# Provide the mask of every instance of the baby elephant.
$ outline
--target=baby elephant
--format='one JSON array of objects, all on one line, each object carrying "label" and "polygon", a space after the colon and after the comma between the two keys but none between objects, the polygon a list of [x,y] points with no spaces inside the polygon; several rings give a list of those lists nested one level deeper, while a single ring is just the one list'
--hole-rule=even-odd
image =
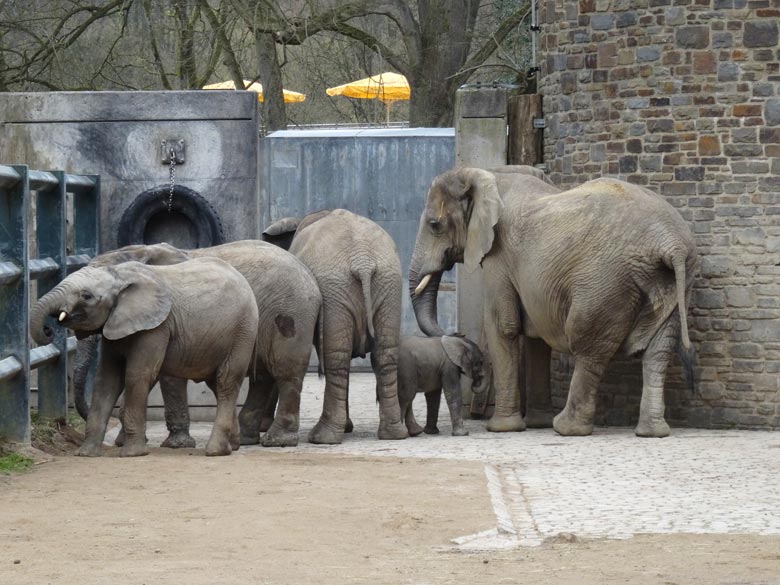
[{"label": "baby elephant", "polygon": [[148,266],[134,261],[107,267],[87,267],[73,273],[39,300],[31,313],[31,330],[36,343],[45,344],[52,338],[52,329],[44,321],[49,314],[63,326],[75,330],[78,336],[103,333],[91,407],[86,425],[85,440],[77,454],[83,456],[98,456],[112,409],[123,388],[125,392],[124,428],[126,434],[121,456],[143,455],[148,452],[145,443],[146,408],[149,391],[162,374],[206,382],[217,396],[217,411],[211,436],[206,447],[206,455],[228,455],[239,446],[239,432],[235,409],[239,389],[253,355],[258,325],[258,310],[253,291],[243,276],[227,263],[215,258],[200,258],[169,266]]},{"label": "baby elephant", "polygon": [[[443,389],[450,412],[453,436],[463,436],[468,434],[463,425],[462,412],[461,375],[471,379],[473,393],[479,394],[489,386],[489,369],[478,346],[467,338],[459,336],[437,337],[403,337],[400,342],[398,364],[398,393],[400,409],[411,437],[421,433],[438,434],[437,421],[441,395]],[[425,429],[421,428],[416,421],[413,413],[412,404],[415,393],[425,393],[427,405],[427,417]]]}]

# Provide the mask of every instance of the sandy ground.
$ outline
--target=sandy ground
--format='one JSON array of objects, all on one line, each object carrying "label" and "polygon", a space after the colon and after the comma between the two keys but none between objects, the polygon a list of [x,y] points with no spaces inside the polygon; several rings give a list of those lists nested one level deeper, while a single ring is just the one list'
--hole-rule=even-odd
[{"label": "sandy ground", "polygon": [[732,535],[652,535],[623,540],[589,541],[561,536],[539,547],[500,552],[465,553],[457,551],[449,539],[491,528],[495,524],[481,464],[474,462],[353,457],[260,450],[238,457],[206,459],[200,450],[172,452],[154,448],[150,456],[136,459],[60,457],[25,474],[0,480],[0,581],[3,585],[80,584],[212,585],[218,583],[287,584],[317,583],[326,584],[363,583],[386,584],[468,583],[693,584],[780,584],[780,537]]},{"label": "sandy ground", "polygon": [[[211,425],[194,422],[192,430],[200,449],[173,451],[155,448],[166,434],[163,423],[149,423],[150,456],[121,460],[112,446],[101,459],[72,458],[70,437],[54,442],[54,459],[17,476],[0,476],[0,585],[216,585],[227,584],[276,585],[369,583],[373,585],[482,584],[518,583],[596,585],[640,584],[780,585],[780,433],[678,430],[662,441],[636,439],[630,429],[597,429],[593,437],[561,438],[550,429],[504,434],[486,433],[483,421],[467,421],[470,437],[450,437],[449,417],[443,404],[440,420],[441,435],[397,441],[376,440],[377,418],[372,375],[352,375],[350,401],[356,431],[339,446],[316,446],[303,442],[294,449],[243,448],[231,457],[205,458],[203,450]],[[452,540],[497,528],[504,507],[503,520],[519,531],[511,550],[469,552]],[[321,409],[322,381],[307,376],[301,416],[301,439],[314,424]],[[522,531],[542,542],[541,546],[519,546]],[[415,401],[419,421],[424,420],[424,399]],[[596,534],[635,536],[621,540],[600,538]],[[499,481],[490,486],[490,469]]]}]

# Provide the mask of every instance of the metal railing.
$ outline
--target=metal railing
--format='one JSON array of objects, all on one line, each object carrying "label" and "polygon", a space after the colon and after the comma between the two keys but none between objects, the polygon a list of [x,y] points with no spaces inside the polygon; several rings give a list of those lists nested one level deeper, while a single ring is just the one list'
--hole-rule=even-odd
[{"label": "metal railing", "polygon": [[[54,326],[55,336],[50,345],[32,348],[29,335],[30,284],[35,279],[39,298],[51,290],[69,273],[87,264],[98,251],[100,176],[73,175],[60,171],[30,171],[26,165],[0,166],[0,317],[0,439],[22,442],[30,441],[30,382],[32,369],[38,369],[38,409],[41,417],[60,418],[67,415],[67,356],[76,346],[76,338],[67,336],[67,330]],[[67,254],[67,236],[68,192],[73,196],[73,255]],[[37,245],[38,258],[29,258],[31,237]],[[33,228],[30,215],[34,192],[36,214]]]}]

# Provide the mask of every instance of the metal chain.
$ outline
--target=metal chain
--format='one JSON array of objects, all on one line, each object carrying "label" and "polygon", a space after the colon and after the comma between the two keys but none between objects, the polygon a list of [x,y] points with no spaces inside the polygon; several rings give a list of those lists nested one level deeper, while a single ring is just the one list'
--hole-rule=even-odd
[{"label": "metal chain", "polygon": [[175,171],[175,153],[173,148],[171,147],[169,151],[170,163],[170,188],[169,195],[167,203],[167,209],[170,214],[172,210],[172,205],[174,193]]}]

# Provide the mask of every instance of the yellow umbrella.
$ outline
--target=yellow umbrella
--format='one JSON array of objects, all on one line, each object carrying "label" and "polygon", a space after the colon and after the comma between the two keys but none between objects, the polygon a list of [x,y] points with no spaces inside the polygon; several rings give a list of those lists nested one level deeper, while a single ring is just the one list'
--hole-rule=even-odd
[{"label": "yellow umbrella", "polygon": [[[305,94],[299,93],[294,91],[283,89],[284,103],[292,103],[303,102],[306,98]],[[255,82],[251,82],[247,80],[243,80],[247,90],[258,92],[258,100],[264,103],[263,88],[262,84]],[[226,89],[235,89],[235,83],[230,79],[229,81],[219,82],[204,86],[203,89],[211,90]]]},{"label": "yellow umbrella", "polygon": [[410,100],[411,90],[406,77],[400,74],[391,72],[386,72],[377,75],[327,89],[326,93],[330,96],[343,95],[347,97],[367,99],[378,99],[386,104],[387,119],[389,123],[389,112],[391,103],[400,100]]}]

